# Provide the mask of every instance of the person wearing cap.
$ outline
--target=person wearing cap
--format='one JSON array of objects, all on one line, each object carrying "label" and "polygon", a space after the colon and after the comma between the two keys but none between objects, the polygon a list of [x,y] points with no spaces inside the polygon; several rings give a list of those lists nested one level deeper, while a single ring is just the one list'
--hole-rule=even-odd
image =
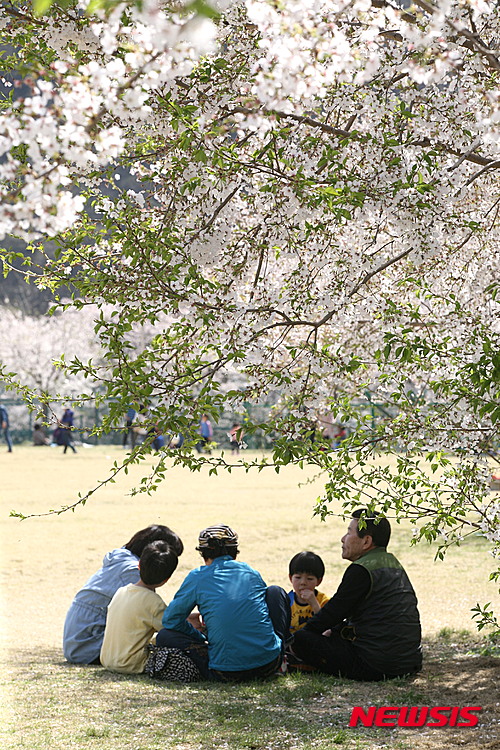
[{"label": "person wearing cap", "polygon": [[[282,663],[285,643],[290,640],[290,609],[286,592],[278,586],[267,587],[260,574],[247,564],[236,560],[238,552],[238,536],[230,527],[221,524],[201,530],[197,548],[206,564],[191,571],[166,609],[162,619],[163,629],[157,635],[157,645],[183,649],[191,656],[204,678],[222,681],[244,681],[252,679],[263,679],[278,671]],[[206,630],[206,636],[186,620],[196,606],[199,610]]]}]

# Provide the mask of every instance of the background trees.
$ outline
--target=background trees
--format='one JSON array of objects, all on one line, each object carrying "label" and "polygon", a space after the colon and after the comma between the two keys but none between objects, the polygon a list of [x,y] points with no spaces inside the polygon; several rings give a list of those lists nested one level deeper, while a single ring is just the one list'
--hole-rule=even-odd
[{"label": "background trees", "polygon": [[[23,2],[3,6],[2,42],[15,51],[3,63],[20,72],[30,95],[5,99],[0,126],[2,152],[0,230],[5,239],[14,234],[42,252],[47,238],[57,245],[57,254],[38,267],[23,252],[26,274],[43,289],[72,288],[74,307],[97,306],[95,333],[105,354],[102,362],[67,361],[67,373],[83,375],[111,406],[103,429],[117,429],[127,405],[148,403],[150,418],[166,432],[182,431],[193,442],[200,413],[238,412],[278,390],[282,401],[265,423],[246,422],[247,434],[258,428],[274,436],[272,464],[313,460],[328,478],[320,513],[363,501],[381,506],[389,516],[412,516],[417,524],[416,539],[441,537],[444,546],[478,530],[487,534],[498,554],[499,507],[489,485],[500,416],[498,193],[498,8],[490,2],[417,2],[405,9],[383,0],[342,2],[248,0],[244,2],[51,6],[47,15],[37,15]],[[351,426],[351,435],[334,454],[311,436],[319,415],[325,411]],[[364,393],[385,403],[388,420],[375,424],[352,400]],[[382,471],[370,460],[377,451],[397,454],[396,468]],[[187,450],[175,458],[194,468],[200,460],[224,466],[224,458],[194,457]],[[154,326],[154,334],[138,348],[134,338],[143,325]],[[5,250],[6,269],[16,259]]]}]

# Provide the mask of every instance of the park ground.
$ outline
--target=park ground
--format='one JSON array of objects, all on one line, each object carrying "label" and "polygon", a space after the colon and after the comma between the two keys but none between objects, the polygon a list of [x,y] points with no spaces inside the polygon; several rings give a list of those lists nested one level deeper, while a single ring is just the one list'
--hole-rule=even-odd
[{"label": "park ground", "polygon": [[[498,591],[487,579],[493,564],[485,540],[473,535],[461,548],[451,550],[444,561],[434,561],[435,548],[425,545],[410,547],[411,527],[395,524],[390,546],[409,573],[418,595],[424,634],[425,659],[423,672],[413,678],[378,684],[361,684],[319,675],[287,675],[269,683],[240,686],[180,685],[153,682],[144,677],[115,676],[101,668],[69,666],[62,657],[61,640],[64,616],[74,593],[99,566],[105,552],[126,542],[136,530],[153,522],[166,523],[178,532],[186,547],[174,577],[159,592],[168,603],[187,572],[201,562],[195,547],[199,529],[221,521],[234,527],[240,536],[241,559],[260,570],[266,581],[287,587],[287,564],[293,553],[311,548],[323,556],[327,570],[321,590],[333,593],[346,566],[340,557],[340,540],[346,523],[335,514],[322,523],[313,513],[315,499],[321,492],[321,483],[312,470],[288,467],[278,474],[271,469],[248,475],[241,469],[215,476],[174,467],[154,494],[130,496],[130,490],[153,465],[149,459],[104,487],[76,511],[25,519],[9,518],[11,509],[26,514],[42,514],[68,504],[107,476],[112,463],[124,454],[118,446],[81,448],[77,454],[62,455],[62,449],[25,446],[0,455],[1,496],[2,654],[2,705],[5,716],[0,729],[1,748],[119,750],[259,750],[349,748],[439,749],[464,747],[500,750],[500,659],[493,643],[475,630],[470,610],[478,602],[498,602]],[[348,727],[353,706],[482,706],[476,728],[453,727],[404,729]]]}]

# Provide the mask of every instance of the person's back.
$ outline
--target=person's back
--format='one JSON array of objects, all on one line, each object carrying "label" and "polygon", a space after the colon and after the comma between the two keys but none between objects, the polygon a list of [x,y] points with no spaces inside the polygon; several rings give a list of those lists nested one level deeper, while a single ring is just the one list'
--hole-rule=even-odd
[{"label": "person's back", "polygon": [[[184,591],[181,595],[181,599],[187,594],[194,597],[206,626],[208,635],[210,668],[223,671],[239,671],[261,666],[276,657],[280,651],[280,643],[274,631],[266,602],[266,585],[258,572],[245,563],[234,560],[228,556],[217,557],[210,565],[203,566],[190,573],[184,583]],[[170,627],[171,617],[175,615],[175,596],[172,609],[163,621],[164,627]]]},{"label": "person's back", "polygon": [[245,563],[236,561],[238,536],[227,525],[211,526],[200,532],[198,548],[206,564],[190,572],[166,610],[163,619],[163,630],[158,634],[157,645],[189,650],[193,645],[202,650],[205,639],[186,619],[197,605],[205,626],[208,643],[208,663],[193,656],[202,675],[211,679],[238,681],[268,677],[280,666],[284,642],[289,638],[290,612],[286,593],[278,587],[267,587],[259,573]]},{"label": "person's back", "polygon": [[389,675],[415,672],[421,667],[422,659],[420,643],[421,639],[421,629],[416,596],[408,576],[399,561],[384,548],[375,548],[351,564],[363,566],[370,575],[371,586],[368,596],[357,605],[350,618],[350,625],[356,633],[356,648],[361,657],[373,667]]},{"label": "person's back", "polygon": [[63,653],[68,662],[83,664],[98,663],[106,622],[108,607],[113,596],[118,589],[131,583],[137,583],[140,579],[138,564],[145,545],[158,540],[166,541],[180,555],[183,550],[182,541],[170,528],[159,524],[153,524],[136,532],[124,546],[113,550],[105,555],[101,568],[89,578],[75,596],[70,606],[65,619],[63,637]]},{"label": "person's back", "polygon": [[130,584],[117,590],[109,605],[103,642],[100,653],[100,663],[109,670],[127,674],[143,673],[148,654],[146,648],[152,637],[162,626],[162,618],[166,605],[162,598],[153,591],[141,587],[136,584]]},{"label": "person's back", "polygon": [[118,589],[139,580],[138,557],[125,548],[118,548],[106,554],[101,568],[89,578],[75,596],[66,616],[63,637],[63,654],[69,662],[87,664],[98,660],[105,628],[108,608],[112,598]]},{"label": "person's back", "polygon": [[127,674],[143,673],[148,656],[147,646],[155,632],[161,629],[165,603],[155,590],[166,582],[177,567],[178,558],[173,548],[163,541],[156,541],[146,546],[139,560],[140,582],[120,588],[114,595],[108,608],[106,626],[100,656],[101,664],[109,670]]}]

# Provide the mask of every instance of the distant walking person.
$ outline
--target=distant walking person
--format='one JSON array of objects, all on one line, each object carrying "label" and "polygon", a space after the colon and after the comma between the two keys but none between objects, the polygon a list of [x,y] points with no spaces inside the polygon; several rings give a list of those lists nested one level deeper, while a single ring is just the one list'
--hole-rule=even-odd
[{"label": "distant walking person", "polygon": [[198,453],[202,453],[204,449],[209,453],[211,452],[209,446],[212,440],[213,434],[213,429],[211,423],[207,414],[203,414],[201,419],[199,428],[200,440],[196,445],[196,449]]},{"label": "distant walking person", "polygon": [[61,444],[64,445],[64,455],[67,451],[68,447],[75,453],[77,452],[73,444],[72,435],[72,430],[74,422],[74,412],[67,406],[60,421],[60,434]]},{"label": "distant walking person", "polygon": [[233,455],[238,455],[243,441],[243,431],[241,425],[238,423],[234,423],[231,429],[228,434],[230,441],[231,450]]},{"label": "distant walking person", "polygon": [[12,452],[12,443],[9,428],[9,420],[7,411],[4,406],[0,405],[0,426],[3,431],[5,440],[7,445],[8,452]]},{"label": "distant walking person", "polygon": [[135,435],[133,427],[134,420],[136,416],[136,410],[130,406],[126,413],[125,429],[122,444],[124,448],[127,446],[129,436],[130,436],[131,443],[132,450],[135,446]]}]

